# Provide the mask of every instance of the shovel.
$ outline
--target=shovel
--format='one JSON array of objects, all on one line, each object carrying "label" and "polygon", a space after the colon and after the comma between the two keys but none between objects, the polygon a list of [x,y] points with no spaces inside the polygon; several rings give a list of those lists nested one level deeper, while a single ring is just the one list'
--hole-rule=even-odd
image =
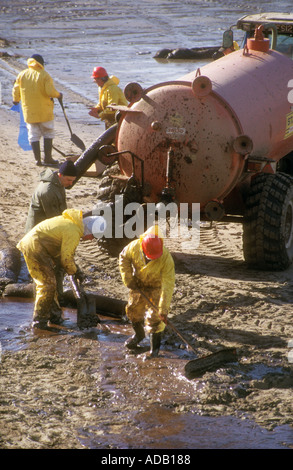
[{"label": "shovel", "polygon": [[[203,374],[209,370],[212,370],[226,363],[236,362],[237,356],[236,348],[225,348],[214,353],[209,354],[200,358],[189,361],[185,366],[185,374],[186,378],[191,379],[198,377]],[[187,340],[170,321],[171,320],[166,319],[166,323],[187,345],[196,355],[197,353],[195,350]],[[139,288],[138,291],[153,308],[158,312],[158,306],[157,308]]]},{"label": "shovel", "polygon": [[80,329],[94,327],[99,323],[99,319],[96,313],[96,305],[95,296],[91,295],[85,293],[80,282],[74,276],[70,276],[70,280],[73,290],[74,295],[77,300],[77,325]]},{"label": "shovel", "polygon": [[65,119],[67,123],[71,136],[71,141],[78,147],[82,150],[84,151],[86,148],[84,143],[83,142],[77,135],[73,134],[72,130],[67,117],[63,103],[62,98],[58,98],[58,100],[60,104],[64,114]]},{"label": "shovel", "polygon": [[52,148],[64,157],[65,157],[66,159],[67,155],[59,149],[57,148],[53,145]]}]

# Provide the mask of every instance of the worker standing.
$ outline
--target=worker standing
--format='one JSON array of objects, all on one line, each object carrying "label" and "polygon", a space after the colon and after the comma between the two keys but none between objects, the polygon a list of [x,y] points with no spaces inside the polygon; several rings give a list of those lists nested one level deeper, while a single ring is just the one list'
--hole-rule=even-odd
[{"label": "worker standing", "polygon": [[95,107],[91,108],[89,114],[94,117],[99,118],[105,122],[106,129],[111,126],[115,123],[115,115],[116,111],[106,107],[112,105],[122,105],[127,106],[128,103],[125,97],[123,92],[118,85],[120,81],[117,77],[113,76],[109,77],[107,71],[102,67],[95,67],[91,76],[99,87],[99,103]]},{"label": "worker standing", "polygon": [[100,236],[106,228],[106,223],[102,217],[87,217],[83,219],[82,211],[74,209],[67,209],[59,216],[47,219],[37,225],[20,240],[17,247],[23,254],[28,270],[36,286],[36,293],[33,316],[33,327],[46,329],[50,323],[58,324],[62,323],[62,311],[57,296],[56,285],[56,281],[54,269],[55,264],[59,263],[68,275],[75,275],[77,279],[80,279],[81,273],[76,264],[74,258],[75,252],[80,240],[93,239],[94,236]]},{"label": "worker standing", "polygon": [[[129,288],[129,298],[126,307],[126,314],[131,322],[135,333],[125,344],[128,349],[134,349],[138,346],[139,342],[143,340],[146,332],[150,335],[150,357],[157,357],[160,349],[162,332],[165,330],[167,316],[172,298],[175,282],[175,272],[173,259],[169,251],[164,245],[163,238],[160,232],[159,227],[155,225],[151,227],[139,238],[129,243],[122,251],[119,256],[119,267],[123,283]],[[144,294],[158,309],[156,310],[151,307],[145,299]],[[139,292],[141,290],[144,295]]]},{"label": "worker standing", "polygon": [[27,125],[29,142],[32,147],[37,166],[41,164],[40,140],[43,135],[44,141],[44,164],[58,164],[58,161],[52,159],[52,150],[54,134],[54,113],[53,115],[54,103],[53,98],[62,99],[62,94],[56,90],[53,80],[49,74],[44,68],[44,60],[42,56],[38,54],[33,54],[27,61],[28,68],[19,73],[14,84],[12,93],[13,99],[13,104],[21,103],[24,119]]}]

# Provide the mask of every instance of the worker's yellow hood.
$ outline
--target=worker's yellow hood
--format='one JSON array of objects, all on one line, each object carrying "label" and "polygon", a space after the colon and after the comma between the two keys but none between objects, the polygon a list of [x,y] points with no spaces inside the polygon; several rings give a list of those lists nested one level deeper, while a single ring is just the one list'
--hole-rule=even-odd
[{"label": "worker's yellow hood", "polygon": [[33,58],[29,58],[27,61],[27,64],[29,68],[34,68],[32,69],[42,71],[40,70],[44,69],[43,65],[42,65],[37,61]]},{"label": "worker's yellow hood", "polygon": [[100,93],[104,93],[102,92],[107,89],[111,86],[116,85],[118,86],[119,82],[120,84],[120,79],[117,77],[113,75],[104,83],[105,84],[101,87],[99,87],[100,91]]},{"label": "worker's yellow hood", "polygon": [[120,79],[117,77],[113,75],[109,77],[115,85],[118,85],[120,83]]},{"label": "worker's yellow hood", "polygon": [[81,210],[71,209],[67,209],[62,212],[62,216],[66,219],[68,219],[72,221],[79,227],[83,235],[84,229],[82,212]]}]

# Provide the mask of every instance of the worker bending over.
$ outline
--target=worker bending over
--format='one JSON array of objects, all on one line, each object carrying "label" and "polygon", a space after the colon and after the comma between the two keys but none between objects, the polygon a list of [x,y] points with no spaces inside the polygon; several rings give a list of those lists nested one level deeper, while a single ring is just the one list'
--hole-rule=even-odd
[{"label": "worker bending over", "polygon": [[[162,332],[164,331],[175,284],[175,276],[174,261],[168,249],[164,245],[160,231],[157,225],[153,226],[137,239],[129,243],[122,251],[119,256],[119,267],[123,283],[130,289],[128,302],[126,308],[126,314],[132,324],[135,334],[125,344],[128,349],[135,349],[145,336],[145,330],[150,336],[150,357],[157,357],[160,349]],[[158,308],[156,309],[152,308],[140,291]]]},{"label": "worker bending over", "polygon": [[26,233],[32,229],[36,225],[45,219],[61,215],[63,211],[67,208],[66,196],[65,189],[71,188],[77,176],[77,170],[73,162],[68,160],[61,164],[58,170],[54,171],[48,168],[40,173],[40,181],[36,189],[33,194],[30,204],[25,229]]},{"label": "worker bending over", "polygon": [[68,275],[75,275],[78,280],[82,275],[76,264],[74,259],[75,251],[81,239],[86,240],[101,236],[106,227],[106,223],[102,217],[87,217],[83,219],[82,211],[74,209],[66,209],[61,215],[42,221],[23,237],[17,245],[17,247],[23,254],[29,272],[36,286],[36,295],[33,316],[33,326],[46,329],[49,323],[62,324],[62,311],[57,297],[56,280],[54,268],[55,264],[60,264]]}]

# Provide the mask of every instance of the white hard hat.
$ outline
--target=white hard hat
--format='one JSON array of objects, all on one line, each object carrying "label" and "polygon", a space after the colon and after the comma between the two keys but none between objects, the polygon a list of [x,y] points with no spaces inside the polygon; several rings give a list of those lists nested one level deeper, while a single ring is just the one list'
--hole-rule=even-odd
[{"label": "white hard hat", "polygon": [[101,238],[106,230],[106,220],[101,216],[88,216],[83,219],[84,229],[84,236],[88,235],[92,235],[96,238]]}]

